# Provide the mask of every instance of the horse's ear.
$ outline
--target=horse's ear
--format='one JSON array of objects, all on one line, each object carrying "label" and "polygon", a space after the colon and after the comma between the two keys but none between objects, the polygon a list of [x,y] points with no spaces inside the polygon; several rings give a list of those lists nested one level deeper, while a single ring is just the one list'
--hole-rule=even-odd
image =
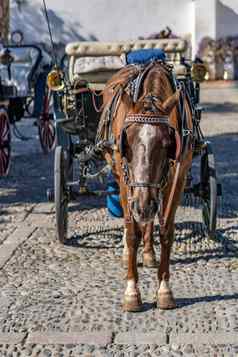
[{"label": "horse's ear", "polygon": [[176,90],[176,92],[165,101],[162,105],[162,106],[166,113],[170,114],[170,113],[174,107],[178,104],[180,98],[181,90],[179,89],[180,90]]}]

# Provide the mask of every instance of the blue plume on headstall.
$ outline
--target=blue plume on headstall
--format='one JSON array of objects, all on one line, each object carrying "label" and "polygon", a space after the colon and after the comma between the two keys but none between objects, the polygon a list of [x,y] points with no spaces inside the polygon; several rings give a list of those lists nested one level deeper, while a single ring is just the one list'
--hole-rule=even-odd
[{"label": "blue plume on headstall", "polygon": [[126,60],[127,64],[145,64],[153,60],[160,60],[164,61],[166,58],[165,52],[161,49],[140,49],[142,50],[137,50],[129,52],[126,56]]}]

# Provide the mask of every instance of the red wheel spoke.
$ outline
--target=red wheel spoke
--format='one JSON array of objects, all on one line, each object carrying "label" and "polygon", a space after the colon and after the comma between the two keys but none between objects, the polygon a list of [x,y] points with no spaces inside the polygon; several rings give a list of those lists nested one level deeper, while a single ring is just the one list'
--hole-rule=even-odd
[{"label": "red wheel spoke", "polygon": [[10,161],[11,145],[10,147],[11,139],[10,125],[9,120],[7,114],[5,111],[1,111],[0,114],[0,176],[3,176],[7,174],[9,169]]},{"label": "red wheel spoke", "polygon": [[47,89],[44,99],[43,109],[42,114],[39,125],[39,133],[40,141],[43,151],[46,153],[50,152],[54,147],[55,141],[55,129],[53,123],[51,122],[49,112],[50,108],[51,96],[51,91],[50,93]]},{"label": "red wheel spoke", "polygon": [[42,146],[44,151],[47,152],[51,151],[53,149],[55,141],[55,129],[53,125],[53,124],[49,118],[50,117],[45,117],[45,119],[42,119],[40,123],[39,133]]}]

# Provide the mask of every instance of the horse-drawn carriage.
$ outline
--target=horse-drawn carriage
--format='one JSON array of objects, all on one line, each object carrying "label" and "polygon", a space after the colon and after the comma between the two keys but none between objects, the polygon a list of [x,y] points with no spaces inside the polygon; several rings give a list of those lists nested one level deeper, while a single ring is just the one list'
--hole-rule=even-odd
[{"label": "horse-drawn carriage", "polygon": [[[141,40],[133,42],[106,43],[90,42],[84,42],[69,44],[66,49],[69,60],[69,67],[67,75],[56,68],[48,75],[48,82],[50,90],[54,91],[54,112],[57,137],[57,146],[55,152],[55,180],[54,195],[56,210],[56,216],[57,238],[64,243],[67,238],[67,226],[68,206],[71,197],[86,191],[87,181],[98,176],[108,174],[108,165],[102,158],[102,153],[109,148],[113,151],[114,143],[110,141],[110,135],[105,138],[101,136],[100,126],[105,124],[100,121],[100,111],[102,103],[102,92],[107,81],[127,64],[128,54],[138,50],[153,49],[162,49],[167,58],[155,58],[160,62],[165,62],[174,81],[175,90],[178,86],[183,88],[189,101],[190,109],[192,114],[193,128],[192,132],[186,125],[182,127],[181,140],[185,142],[190,135],[193,137],[193,156],[200,156],[200,180],[194,184],[190,170],[188,175],[185,190],[190,195],[201,198],[204,225],[210,235],[214,235],[216,228],[217,204],[218,187],[217,183],[214,159],[210,143],[204,139],[200,126],[202,108],[199,105],[199,84],[205,77],[204,65],[193,63],[185,59],[190,54],[186,41],[179,39],[166,39],[164,40]],[[111,194],[115,200],[117,192],[113,189],[109,189],[108,196],[109,205],[112,212],[114,203],[110,199]],[[75,178],[73,168],[77,160],[79,169]],[[110,111],[115,110],[116,102],[113,102],[106,110]],[[133,65],[143,68],[143,65],[137,63]],[[101,160],[102,165],[96,165]]]},{"label": "horse-drawn carriage", "polygon": [[6,175],[8,171],[10,163],[11,143],[10,123],[13,127],[13,133],[20,138],[24,139],[24,137],[19,131],[16,125],[26,114],[37,117],[37,121],[39,132],[40,143],[44,152],[52,150],[54,146],[55,134],[54,126],[52,121],[53,117],[49,112],[49,106],[50,94],[46,85],[46,78],[50,68],[51,58],[38,47],[34,45],[24,45],[16,46],[11,45],[6,47],[2,48],[0,56],[0,77],[1,81],[0,86],[1,113],[0,120],[0,177]]}]

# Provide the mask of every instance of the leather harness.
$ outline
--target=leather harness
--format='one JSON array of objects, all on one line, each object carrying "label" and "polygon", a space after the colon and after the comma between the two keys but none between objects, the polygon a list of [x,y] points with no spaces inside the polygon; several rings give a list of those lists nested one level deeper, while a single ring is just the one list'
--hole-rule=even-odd
[{"label": "leather harness", "polygon": [[[160,230],[163,235],[165,233],[169,217],[171,210],[176,187],[178,181],[182,157],[185,152],[191,136],[192,135],[192,131],[188,129],[185,106],[186,88],[182,84],[179,107],[180,115],[180,133],[169,125],[169,116],[159,114],[160,108],[158,103],[158,99],[156,96],[148,95],[144,98],[144,101],[151,101],[151,108],[150,113],[128,114],[125,119],[123,127],[121,131],[119,148],[122,160],[121,162],[124,182],[128,188],[128,209],[129,215],[125,219],[127,223],[132,223],[131,207],[131,189],[135,187],[157,188],[162,191],[166,184],[168,171],[164,174],[160,183],[152,182],[130,182],[129,166],[125,154],[123,141],[128,127],[134,123],[144,125],[166,125],[175,130],[176,150],[175,159],[173,163],[176,167],[173,181],[167,204],[163,215],[160,215]],[[153,66],[155,62],[151,62],[150,64],[142,68],[138,68],[138,71],[132,76],[128,80],[123,86],[119,86],[111,101],[105,110],[102,116],[97,137],[102,139],[103,138],[115,142],[112,134],[112,123],[118,106],[120,101],[120,98],[124,91],[129,91],[134,103],[138,101],[140,94],[140,90],[144,80],[149,71]],[[164,62],[159,61],[167,71],[166,71],[173,89],[175,86],[174,77],[170,76],[171,70],[171,66],[166,65]]]}]

